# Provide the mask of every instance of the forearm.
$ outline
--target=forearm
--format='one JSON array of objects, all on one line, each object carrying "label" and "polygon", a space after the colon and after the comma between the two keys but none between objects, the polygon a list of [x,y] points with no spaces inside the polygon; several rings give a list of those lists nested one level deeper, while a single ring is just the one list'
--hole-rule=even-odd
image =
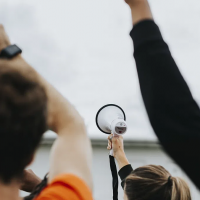
[{"label": "forearm", "polygon": [[67,128],[69,129],[73,129],[73,127],[81,127],[81,129],[84,125],[84,121],[80,115],[71,103],[62,95],[49,83],[42,77],[40,76],[41,83],[43,84],[46,90],[46,92],[48,100],[48,116],[49,116],[48,120],[48,124],[50,124],[50,128],[57,133],[62,133],[62,130]]},{"label": "forearm", "polygon": [[118,170],[118,175],[119,175],[122,182],[121,183],[122,188],[124,188],[125,179],[130,175],[133,170],[133,169],[128,160],[126,156],[124,151],[119,152],[121,153],[118,152],[118,153],[115,157],[116,160],[118,165],[119,171]]},{"label": "forearm", "polygon": [[119,170],[125,166],[129,164],[129,162],[126,156],[124,151],[121,151],[120,153],[119,151],[115,157],[116,160],[118,165]]},{"label": "forearm", "polygon": [[36,187],[38,185],[42,182],[42,179],[39,178],[34,180],[30,183],[23,183],[20,188],[20,190],[27,192],[33,192],[33,191]]},{"label": "forearm", "polygon": [[84,123],[83,120],[79,114],[76,110],[67,99],[62,96],[53,86],[49,83],[31,66],[23,59],[21,55],[20,55],[10,60],[5,60],[7,59],[0,60],[0,66],[5,66],[11,70],[15,70],[19,72],[24,76],[35,82],[36,82],[42,85],[45,89],[48,101],[47,107],[48,113],[48,122],[49,128],[57,133],[61,132],[61,130],[66,128],[66,126],[77,126],[81,125],[81,127]]},{"label": "forearm", "polygon": [[143,20],[148,19],[153,19],[152,12],[151,12],[149,4],[147,0],[134,0],[136,1],[132,1],[129,5],[131,10],[132,17],[132,21],[133,25],[134,25]]},{"label": "forearm", "polygon": [[51,150],[50,163],[49,183],[51,181],[57,176],[61,174],[73,174],[79,177],[84,180],[91,189],[92,191],[93,186],[92,175],[91,171],[92,165],[92,152],[91,143],[89,139],[86,134],[86,129],[84,128],[79,130],[78,129],[69,131],[72,134],[61,134],[61,137],[58,137],[56,141],[55,141]]}]

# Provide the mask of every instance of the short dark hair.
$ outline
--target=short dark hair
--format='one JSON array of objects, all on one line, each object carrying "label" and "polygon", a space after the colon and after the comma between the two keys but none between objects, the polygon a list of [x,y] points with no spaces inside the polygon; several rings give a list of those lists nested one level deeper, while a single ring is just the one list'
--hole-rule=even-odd
[{"label": "short dark hair", "polygon": [[19,72],[15,70],[11,69],[7,69],[4,67],[0,67],[0,162],[0,179],[5,183],[9,183],[12,179],[17,178],[21,176],[25,167],[30,163],[33,155],[40,141],[43,134],[47,129],[47,97],[44,88],[31,76],[24,76]]}]

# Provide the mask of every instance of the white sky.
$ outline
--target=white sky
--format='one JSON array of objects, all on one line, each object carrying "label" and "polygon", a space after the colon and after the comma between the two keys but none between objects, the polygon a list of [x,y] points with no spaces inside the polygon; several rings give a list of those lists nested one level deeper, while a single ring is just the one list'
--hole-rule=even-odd
[{"label": "white sky", "polygon": [[[129,130],[124,139],[143,140],[155,140],[156,138],[149,124],[141,97],[135,65],[132,55],[133,51],[133,46],[129,34],[132,26],[131,21],[130,11],[123,0],[45,0],[1,0],[0,5],[0,20],[4,25],[13,43],[17,44],[24,50],[23,54],[27,61],[31,64],[47,79],[66,97],[74,104],[84,118],[91,138],[107,138],[96,128],[95,121],[95,115],[98,109],[102,106],[109,103],[115,103],[122,107],[126,113]],[[198,103],[200,103],[200,22],[200,0],[194,0],[186,1],[180,0],[151,0],[150,2],[156,22],[160,26],[165,39],[168,43],[181,71],[189,85]],[[49,133],[49,137],[54,135]]]}]

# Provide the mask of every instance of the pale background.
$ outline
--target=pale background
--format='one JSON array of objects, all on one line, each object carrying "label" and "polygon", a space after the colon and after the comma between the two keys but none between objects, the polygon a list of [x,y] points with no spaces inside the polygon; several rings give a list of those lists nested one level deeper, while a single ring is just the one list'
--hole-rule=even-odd
[{"label": "pale background", "polygon": [[[134,61],[132,56],[133,50],[133,46],[129,34],[132,27],[131,22],[130,10],[123,0],[32,0],[1,0],[0,5],[0,17],[1,21],[5,26],[13,43],[18,44],[24,51],[23,55],[34,67],[73,103],[83,116],[88,127],[89,135],[93,138],[105,138],[97,129],[94,122],[94,118],[97,110],[105,104],[112,103],[118,104],[125,110],[129,126],[129,133],[125,136],[127,139],[148,140],[156,140],[146,116],[140,94],[137,75]],[[164,37],[169,44],[175,58],[197,101],[200,102],[200,83],[199,79],[200,51],[200,0],[194,0],[186,1],[180,0],[151,0],[150,2],[156,21],[159,25],[163,33]]]},{"label": "pale background", "polygon": [[[0,5],[0,23],[3,23],[11,39],[12,43],[18,44],[23,50],[23,56],[49,81],[65,96],[72,102],[84,118],[88,129],[89,136],[98,143],[98,139],[106,139],[106,136],[98,131],[95,124],[95,115],[98,109],[105,104],[112,103],[120,105],[126,113],[129,130],[125,137],[125,141],[133,141],[132,150],[134,150],[135,141],[150,142],[155,143],[157,140],[149,124],[143,104],[140,93],[135,65],[132,55],[133,51],[133,46],[129,34],[132,26],[131,21],[130,10],[122,0],[16,0],[1,0]],[[155,19],[160,27],[164,37],[168,43],[181,71],[190,87],[194,97],[200,104],[200,82],[199,77],[200,71],[199,67],[200,63],[200,0],[194,0],[187,1],[179,0],[150,0]],[[109,173],[109,169],[105,164],[101,168],[97,163],[108,163],[105,159],[105,153],[103,149],[95,147],[94,172],[95,170],[95,183],[96,187],[95,194],[96,199],[102,199],[105,194],[105,200],[111,199],[108,190],[104,190],[105,182],[110,184]],[[129,150],[130,156],[141,155],[143,162],[141,164],[162,162],[160,163],[164,165],[170,161],[163,162],[161,158],[165,156],[161,153],[159,149],[152,150],[152,155],[155,159],[149,159],[147,155],[149,151],[144,147],[134,151]],[[41,176],[49,169],[47,168],[49,147],[42,147],[39,152],[33,169]],[[54,133],[47,133],[46,139],[55,138]],[[143,154],[139,153],[142,148]],[[177,173],[182,173],[178,169]],[[132,151],[134,155],[130,155]]]}]

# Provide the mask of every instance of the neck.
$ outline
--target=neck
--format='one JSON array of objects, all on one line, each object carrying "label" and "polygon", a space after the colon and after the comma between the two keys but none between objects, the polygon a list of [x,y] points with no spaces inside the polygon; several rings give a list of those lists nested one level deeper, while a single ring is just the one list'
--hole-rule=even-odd
[{"label": "neck", "polygon": [[10,182],[12,183],[7,184],[7,185],[1,182],[0,183],[0,199],[3,200],[18,200],[20,199],[19,194],[19,186],[20,188],[19,182],[15,181]]}]

